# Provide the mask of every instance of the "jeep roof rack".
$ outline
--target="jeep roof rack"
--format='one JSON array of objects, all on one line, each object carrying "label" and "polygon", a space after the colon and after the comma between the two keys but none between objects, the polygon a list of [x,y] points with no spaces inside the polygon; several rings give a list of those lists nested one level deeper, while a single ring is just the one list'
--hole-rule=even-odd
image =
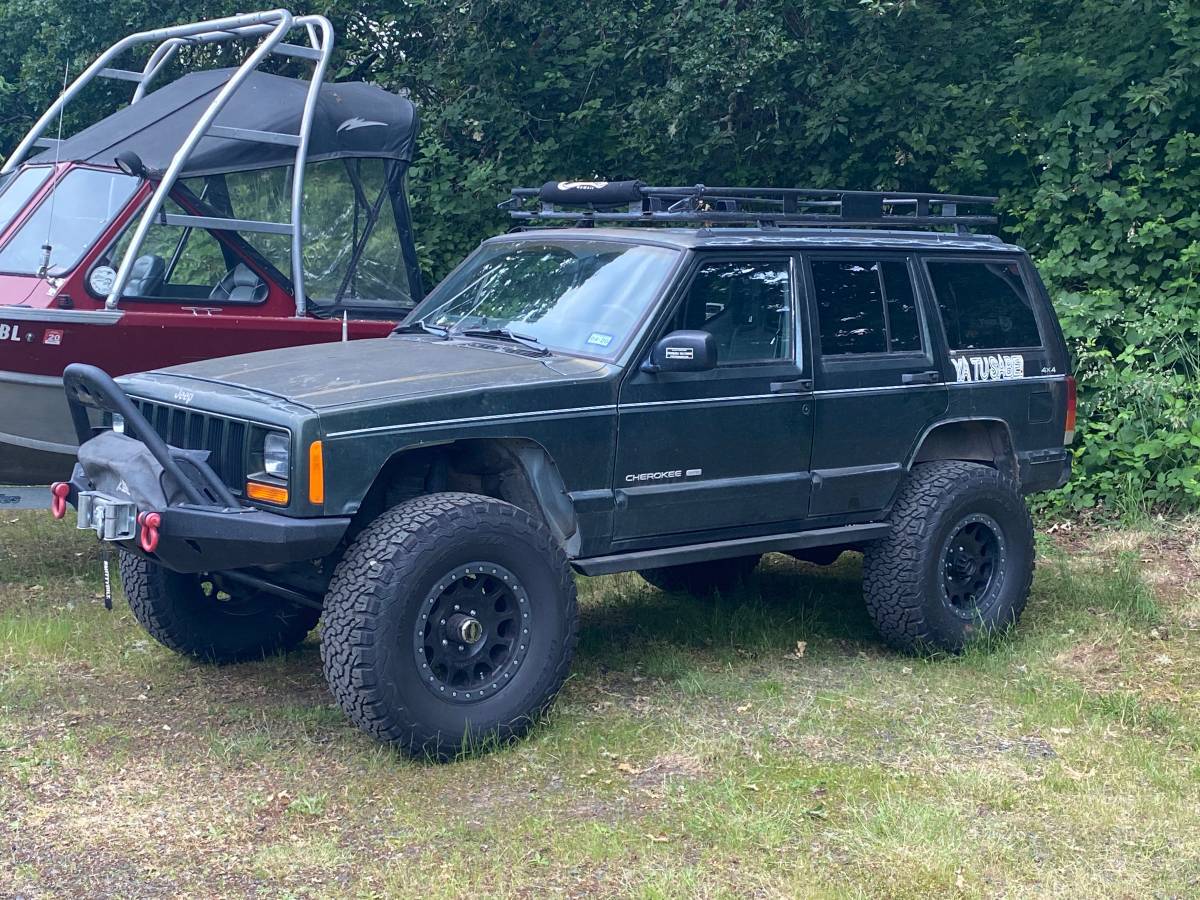
[{"label": "jeep roof rack", "polygon": [[517,220],[571,222],[587,228],[603,221],[631,225],[683,224],[774,227],[795,226],[858,227],[920,227],[953,226],[962,233],[970,226],[995,225],[999,219],[991,213],[996,197],[899,191],[861,191],[754,187],[712,187],[701,184],[687,187],[653,187],[639,181],[548,182],[539,188],[515,188],[499,207]]}]

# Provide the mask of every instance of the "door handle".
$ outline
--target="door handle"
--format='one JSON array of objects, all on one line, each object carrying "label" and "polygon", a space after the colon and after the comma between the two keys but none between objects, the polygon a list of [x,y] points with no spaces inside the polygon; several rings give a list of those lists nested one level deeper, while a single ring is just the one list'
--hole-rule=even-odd
[{"label": "door handle", "polygon": [[901,377],[902,384],[931,384],[941,382],[941,373],[938,371],[926,371],[917,373],[904,373]]},{"label": "door handle", "polygon": [[807,393],[813,391],[813,380],[810,378],[803,378],[789,381],[777,382],[771,383],[770,388],[771,392],[776,394],[789,393]]}]

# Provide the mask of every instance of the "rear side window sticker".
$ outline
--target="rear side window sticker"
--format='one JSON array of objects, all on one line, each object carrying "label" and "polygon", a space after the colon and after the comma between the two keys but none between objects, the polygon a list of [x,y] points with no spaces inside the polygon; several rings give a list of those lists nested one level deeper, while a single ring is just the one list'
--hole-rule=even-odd
[{"label": "rear side window sticker", "polygon": [[975,356],[954,357],[952,361],[954,366],[957,382],[971,382],[1021,379],[1025,377],[1024,367],[1025,363],[1024,357],[1019,354]]}]

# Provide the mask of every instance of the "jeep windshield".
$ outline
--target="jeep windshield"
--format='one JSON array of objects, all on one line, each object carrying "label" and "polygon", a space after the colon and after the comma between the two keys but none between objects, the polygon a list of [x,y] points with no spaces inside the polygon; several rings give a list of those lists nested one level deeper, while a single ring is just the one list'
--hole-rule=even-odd
[{"label": "jeep windshield", "polygon": [[618,241],[578,239],[543,240],[506,241],[484,245],[432,292],[412,313],[402,328],[418,326],[443,335],[510,335],[552,350],[612,360],[616,358],[635,331],[678,258],[678,250]]}]

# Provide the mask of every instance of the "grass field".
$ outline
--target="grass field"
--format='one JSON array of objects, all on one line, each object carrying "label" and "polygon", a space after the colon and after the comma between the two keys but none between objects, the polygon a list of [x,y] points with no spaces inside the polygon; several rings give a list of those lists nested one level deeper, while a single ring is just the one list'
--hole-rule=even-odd
[{"label": "grass field", "polygon": [[644,896],[1197,896],[1200,882],[1200,528],[1163,522],[1142,531],[1043,534],[1033,598],[1017,633],[958,658],[921,660],[891,654],[875,639],[860,603],[858,560],[850,555],[827,570],[772,557],[744,596],[706,601],[661,594],[631,575],[581,580],[582,638],[573,673],[551,718],[528,740],[499,752],[441,766],[413,763],[376,745],[344,720],[324,689],[315,635],[296,654],[217,670],[177,658],[145,637],[119,598],[111,614],[102,607],[95,542],[40,513],[19,513],[0,523],[0,896]]}]

